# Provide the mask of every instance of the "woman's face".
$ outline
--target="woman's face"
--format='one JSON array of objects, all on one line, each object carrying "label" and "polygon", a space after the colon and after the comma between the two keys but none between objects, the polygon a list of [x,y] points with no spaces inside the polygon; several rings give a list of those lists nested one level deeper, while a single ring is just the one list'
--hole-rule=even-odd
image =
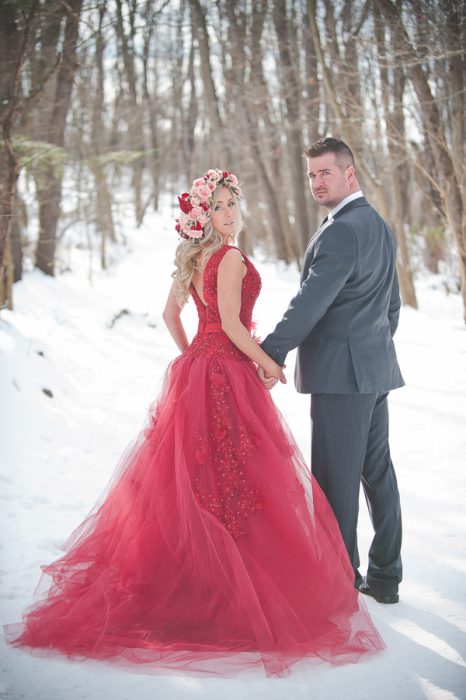
[{"label": "woman's face", "polygon": [[232,239],[236,235],[239,217],[238,207],[228,188],[222,185],[217,200],[213,205],[211,219],[212,226],[218,231],[225,241]]}]

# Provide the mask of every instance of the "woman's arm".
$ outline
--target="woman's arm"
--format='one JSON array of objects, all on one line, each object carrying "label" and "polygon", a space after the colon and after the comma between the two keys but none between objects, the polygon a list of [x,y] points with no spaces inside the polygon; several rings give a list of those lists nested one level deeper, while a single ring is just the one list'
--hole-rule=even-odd
[{"label": "woman's arm", "polygon": [[279,379],[282,383],[286,383],[286,379],[280,366],[260,348],[240,319],[242,282],[244,268],[240,251],[236,249],[231,249],[224,256],[219,266],[217,282],[218,305],[223,329],[231,341],[246,355],[264,369],[267,376]]},{"label": "woman's arm", "polygon": [[176,295],[177,284],[174,280],[171,287],[162,316],[170,334],[181,352],[185,351],[189,345],[189,342],[185,331],[181,321],[180,315],[183,307],[180,306]]}]

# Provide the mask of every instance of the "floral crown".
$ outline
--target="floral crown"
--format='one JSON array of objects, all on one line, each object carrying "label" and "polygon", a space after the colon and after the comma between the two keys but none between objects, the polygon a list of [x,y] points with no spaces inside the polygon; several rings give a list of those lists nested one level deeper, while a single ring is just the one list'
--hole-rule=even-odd
[{"label": "floral crown", "polygon": [[185,192],[178,197],[180,208],[182,213],[176,221],[175,229],[184,239],[198,239],[202,237],[204,227],[210,219],[212,212],[211,208],[213,193],[219,185],[225,185],[239,197],[241,196],[241,190],[236,176],[230,172],[217,169],[211,169],[202,177],[194,180],[190,192]]}]

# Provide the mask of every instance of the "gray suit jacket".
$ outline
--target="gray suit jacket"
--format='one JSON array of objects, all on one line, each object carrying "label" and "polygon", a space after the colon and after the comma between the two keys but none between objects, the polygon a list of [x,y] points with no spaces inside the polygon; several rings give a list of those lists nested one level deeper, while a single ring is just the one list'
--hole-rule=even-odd
[{"label": "gray suit jacket", "polygon": [[396,244],[393,234],[385,222],[363,197],[352,201],[336,213],[333,223],[312,238],[306,250],[300,288],[275,330],[265,338],[261,347],[282,366],[289,350],[298,347],[295,381],[298,393],[365,393],[384,392],[402,386],[404,382],[399,368],[392,339],[398,324],[400,305],[399,289],[396,268]]}]

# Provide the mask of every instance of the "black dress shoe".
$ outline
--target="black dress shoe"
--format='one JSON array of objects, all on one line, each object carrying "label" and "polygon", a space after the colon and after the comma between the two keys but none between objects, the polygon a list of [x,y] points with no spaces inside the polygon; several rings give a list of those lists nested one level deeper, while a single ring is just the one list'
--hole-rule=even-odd
[{"label": "black dress shoe", "polygon": [[364,594],[373,597],[377,602],[385,604],[393,604],[399,602],[399,593],[376,593],[372,591],[365,580],[359,587],[359,591]]},{"label": "black dress shoe", "polygon": [[357,572],[355,575],[355,581],[354,585],[357,590],[359,590],[359,587],[363,584],[365,583],[365,579]]}]

